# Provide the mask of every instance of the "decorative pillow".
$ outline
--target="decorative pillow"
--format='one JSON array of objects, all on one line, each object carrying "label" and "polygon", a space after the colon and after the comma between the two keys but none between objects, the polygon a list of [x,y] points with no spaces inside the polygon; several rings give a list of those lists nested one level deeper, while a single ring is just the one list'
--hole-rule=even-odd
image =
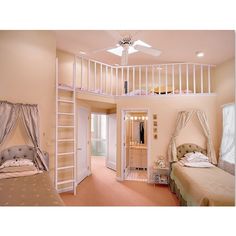
[{"label": "decorative pillow", "polygon": [[6,167],[10,167],[25,166],[34,166],[34,165],[33,161],[32,161],[28,159],[20,158],[16,158],[14,159],[8,160],[3,163],[0,167],[0,169]]},{"label": "decorative pillow", "polygon": [[202,161],[207,162],[209,161],[208,157],[203,154],[199,152],[195,152],[191,153],[187,153],[185,154],[183,159],[188,162],[197,162]]},{"label": "decorative pillow", "polygon": [[31,171],[35,171],[38,169],[34,166],[17,166],[12,167],[5,167],[0,169],[0,173],[9,173],[18,172]]}]

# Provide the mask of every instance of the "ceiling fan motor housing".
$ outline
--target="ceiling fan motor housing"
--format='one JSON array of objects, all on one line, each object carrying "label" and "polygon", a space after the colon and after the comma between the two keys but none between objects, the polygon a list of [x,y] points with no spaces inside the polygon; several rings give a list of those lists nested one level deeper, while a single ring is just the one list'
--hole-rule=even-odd
[{"label": "ceiling fan motor housing", "polygon": [[123,38],[123,39],[119,41],[119,45],[123,47],[128,47],[133,45],[133,40],[132,42],[131,37],[127,37]]}]

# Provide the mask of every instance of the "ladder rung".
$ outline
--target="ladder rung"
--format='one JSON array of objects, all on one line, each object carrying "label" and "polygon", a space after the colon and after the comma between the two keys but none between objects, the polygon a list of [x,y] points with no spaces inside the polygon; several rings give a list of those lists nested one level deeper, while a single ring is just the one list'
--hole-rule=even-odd
[{"label": "ladder rung", "polygon": [[57,182],[57,186],[58,185],[69,183],[73,183],[74,181],[72,178],[71,180],[61,181]]},{"label": "ladder rung", "polygon": [[62,170],[74,168],[74,166],[66,166],[62,167],[58,167],[57,170]]},{"label": "ladder rung", "polygon": [[76,126],[67,126],[62,125],[58,126],[58,128],[74,128]]},{"label": "ladder rung", "polygon": [[59,139],[58,142],[74,142],[74,139]]},{"label": "ladder rung", "polygon": [[73,91],[75,89],[72,87],[60,85],[58,85],[58,89],[63,90],[69,91]]},{"label": "ladder rung", "polygon": [[73,116],[75,114],[73,113],[67,113],[59,112],[58,115],[64,115]]},{"label": "ladder rung", "polygon": [[66,152],[62,153],[58,153],[57,155],[59,156],[68,155],[73,155],[75,153],[73,152]]},{"label": "ladder rung", "polygon": [[58,99],[58,102],[68,103],[72,103],[73,105],[74,101],[61,99]]}]

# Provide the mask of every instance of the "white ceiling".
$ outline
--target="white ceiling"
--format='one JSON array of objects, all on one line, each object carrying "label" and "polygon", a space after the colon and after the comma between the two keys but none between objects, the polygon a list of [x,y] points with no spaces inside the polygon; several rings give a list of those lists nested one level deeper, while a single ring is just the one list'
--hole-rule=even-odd
[{"label": "white ceiling", "polygon": [[[55,30],[58,49],[79,55],[80,51],[86,52],[86,57],[110,64],[120,64],[121,58],[102,49],[115,46],[122,37],[129,35],[133,36],[134,39],[140,39],[153,47],[161,50],[162,54],[158,57],[150,56],[140,52],[129,55],[129,65],[166,63],[175,62],[191,62],[213,64],[219,64],[234,57],[235,47],[234,49],[235,39],[235,35],[234,31],[220,30],[170,30],[142,30],[138,31],[130,30],[121,31],[87,30],[65,30],[60,30],[56,32]],[[203,51],[206,55],[202,58],[197,58],[195,54],[196,51]],[[101,51],[94,52],[99,49]]]}]

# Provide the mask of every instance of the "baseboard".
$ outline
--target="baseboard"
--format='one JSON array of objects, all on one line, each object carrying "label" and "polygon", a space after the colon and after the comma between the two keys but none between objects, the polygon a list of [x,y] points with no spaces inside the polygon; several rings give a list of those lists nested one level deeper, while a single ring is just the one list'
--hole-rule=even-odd
[{"label": "baseboard", "polygon": [[122,177],[118,177],[117,175],[116,180],[119,181],[123,181]]},{"label": "baseboard", "polygon": [[72,187],[67,187],[58,189],[57,192],[60,193],[72,191],[73,193],[73,187],[71,186]]}]

